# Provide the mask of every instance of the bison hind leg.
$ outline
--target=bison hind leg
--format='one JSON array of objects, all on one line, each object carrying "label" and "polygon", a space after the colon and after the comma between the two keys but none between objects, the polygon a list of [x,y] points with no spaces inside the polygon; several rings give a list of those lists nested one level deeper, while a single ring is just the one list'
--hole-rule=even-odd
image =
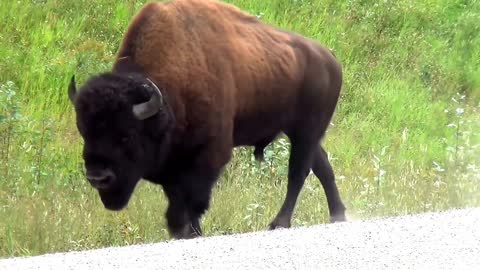
[{"label": "bison hind leg", "polygon": [[320,181],[324,189],[328,205],[330,216],[330,222],[339,222],[346,221],[345,211],[346,209],[339,194],[337,186],[335,182],[335,177],[334,172],[328,159],[328,155],[322,146],[318,145],[314,150],[314,157],[312,165],[312,170],[317,177]]}]

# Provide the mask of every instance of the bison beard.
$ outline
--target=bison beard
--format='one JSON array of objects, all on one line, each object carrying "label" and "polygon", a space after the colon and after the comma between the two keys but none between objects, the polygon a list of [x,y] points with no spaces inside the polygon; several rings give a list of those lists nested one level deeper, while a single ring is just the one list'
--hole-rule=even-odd
[{"label": "bison beard", "polygon": [[128,203],[130,197],[134,189],[131,187],[127,187],[127,188],[118,186],[120,187],[113,188],[108,190],[99,189],[98,192],[102,202],[107,209],[115,211],[118,211],[124,208]]},{"label": "bison beard", "polygon": [[320,143],[334,113],[342,84],[341,66],[329,50],[313,41],[293,33],[275,28],[229,4],[211,0],[174,0],[166,3],[150,3],[143,7],[130,24],[112,70],[89,78],[85,84],[77,90],[73,76],[68,91],[69,97],[75,108],[77,128],[84,141],[84,157],[87,179],[98,192],[105,207],[111,210],[121,210],[126,206],[138,182],[143,179],[162,186],[169,203],[166,215],[169,232],[175,238],[189,238],[201,235],[200,219],[209,207],[212,188],[230,159],[234,146],[254,146],[256,160],[263,160],[263,151],[281,132],[289,138],[291,144],[287,193],[280,211],[270,224],[270,229],[289,227],[299,193],[310,170],[318,177],[325,191],[332,222],[345,220],[345,208],[341,200],[327,155]]}]

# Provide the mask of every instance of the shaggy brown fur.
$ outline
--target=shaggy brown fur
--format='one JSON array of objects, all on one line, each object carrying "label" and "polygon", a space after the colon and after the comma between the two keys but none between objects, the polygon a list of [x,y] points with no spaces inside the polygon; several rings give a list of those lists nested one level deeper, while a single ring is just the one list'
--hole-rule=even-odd
[{"label": "shaggy brown fur", "polygon": [[[269,227],[289,227],[298,194],[310,169],[319,177],[326,193],[332,221],[343,221],[345,209],[334,181],[334,175],[320,141],[324,135],[335,109],[342,82],[341,67],[329,50],[311,40],[266,24],[233,6],[213,0],[175,0],[165,3],[149,3],[136,15],[128,29],[118,55],[112,74],[102,74],[91,79],[74,97],[79,129],[86,142],[84,157],[93,168],[99,161],[99,157],[88,159],[88,152],[102,152],[110,169],[109,174],[116,176],[115,188],[97,187],[106,206],[111,209],[120,209],[126,204],[137,181],[141,178],[163,185],[170,203],[167,215],[170,232],[177,238],[190,237],[192,230],[200,232],[199,217],[207,210],[212,186],[231,157],[232,148],[241,145],[256,146],[255,157],[262,160],[263,150],[280,133],[286,133],[292,144],[287,195],[283,207]],[[147,100],[152,90],[140,87],[147,84],[145,78],[150,78],[160,89],[164,102],[162,108],[154,117],[142,121],[135,120],[128,107]],[[117,133],[126,133],[135,138],[130,141],[132,155],[115,155],[115,147],[106,147],[107,151],[100,151]],[[122,164],[123,170],[131,170],[128,180],[121,180],[120,170],[111,164]],[[100,176],[90,177],[91,182],[106,179],[101,172]],[[115,161],[129,158],[129,164]],[[105,140],[99,139],[101,129]]]}]

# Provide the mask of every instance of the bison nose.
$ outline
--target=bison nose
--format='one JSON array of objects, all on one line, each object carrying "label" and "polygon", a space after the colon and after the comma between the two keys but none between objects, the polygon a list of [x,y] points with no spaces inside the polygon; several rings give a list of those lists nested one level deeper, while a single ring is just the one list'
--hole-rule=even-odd
[{"label": "bison nose", "polygon": [[115,176],[112,171],[108,170],[103,171],[94,173],[87,173],[86,177],[92,186],[98,189],[106,189],[110,187],[111,187],[114,182],[115,178]]}]

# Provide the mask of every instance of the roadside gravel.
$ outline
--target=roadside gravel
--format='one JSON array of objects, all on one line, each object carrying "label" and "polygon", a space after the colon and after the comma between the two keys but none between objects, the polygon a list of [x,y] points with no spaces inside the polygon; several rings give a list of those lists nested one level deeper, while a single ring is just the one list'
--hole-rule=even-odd
[{"label": "roadside gravel", "polygon": [[0,260],[0,269],[18,270],[27,269],[191,269],[370,269],[480,269],[480,212],[480,208],[471,208],[438,213],[431,213],[393,218],[320,225],[309,227],[277,230],[225,236],[207,237],[190,240],[169,241],[153,244],[101,249],[81,252],[58,253],[26,258],[13,258]]}]

